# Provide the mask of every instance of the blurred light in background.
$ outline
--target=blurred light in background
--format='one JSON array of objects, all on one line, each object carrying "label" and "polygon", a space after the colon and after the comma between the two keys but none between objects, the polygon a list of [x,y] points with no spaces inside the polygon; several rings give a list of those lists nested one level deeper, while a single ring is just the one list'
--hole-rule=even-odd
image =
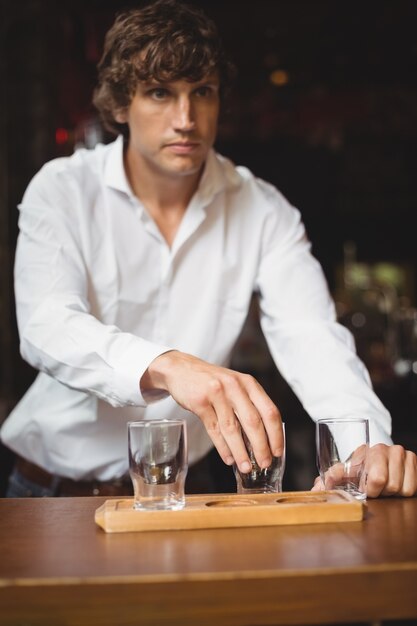
[{"label": "blurred light in background", "polygon": [[55,140],[57,145],[62,145],[68,142],[69,136],[68,130],[64,128],[57,128],[55,132]]},{"label": "blurred light in background", "polygon": [[278,69],[271,72],[270,77],[270,82],[275,86],[283,86],[289,83],[289,76],[287,72],[284,70]]}]

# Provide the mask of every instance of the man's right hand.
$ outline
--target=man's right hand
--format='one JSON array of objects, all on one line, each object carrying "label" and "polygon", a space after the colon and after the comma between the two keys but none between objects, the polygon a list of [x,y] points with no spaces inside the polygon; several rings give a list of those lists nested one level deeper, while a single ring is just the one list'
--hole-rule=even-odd
[{"label": "man's right hand", "polygon": [[272,456],[279,456],[283,453],[284,444],[281,415],[278,409],[260,385],[252,376],[214,365],[188,354],[177,351],[170,351],[159,356],[150,365],[141,380],[141,390],[160,389],[167,390],[177,403],[200,418],[224,462],[229,465],[236,463],[242,472],[250,472],[251,465],[243,439],[241,429],[245,432],[252,446],[258,465],[262,468],[268,467],[272,461]]}]

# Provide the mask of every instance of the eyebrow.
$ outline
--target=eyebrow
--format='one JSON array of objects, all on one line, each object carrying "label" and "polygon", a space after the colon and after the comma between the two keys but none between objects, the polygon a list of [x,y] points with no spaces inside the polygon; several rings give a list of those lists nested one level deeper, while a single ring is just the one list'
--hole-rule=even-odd
[{"label": "eyebrow", "polygon": [[[186,79],[182,78],[170,80],[160,80],[151,78],[145,81],[139,81],[137,85],[146,89],[147,88],[161,87],[164,88],[169,87],[173,83]],[[198,80],[194,81],[185,81],[198,86],[208,85],[213,86],[220,86],[220,79],[216,76],[208,76]]]},{"label": "eyebrow", "polygon": [[157,87],[163,87],[168,85],[170,81],[159,81],[152,79],[145,81],[139,81],[138,83],[138,87],[148,88]]}]

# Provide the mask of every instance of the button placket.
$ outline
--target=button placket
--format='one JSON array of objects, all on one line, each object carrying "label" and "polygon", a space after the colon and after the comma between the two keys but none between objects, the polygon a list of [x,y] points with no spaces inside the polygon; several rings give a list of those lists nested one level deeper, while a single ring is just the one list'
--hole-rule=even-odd
[{"label": "button placket", "polygon": [[163,343],[166,338],[168,329],[169,301],[171,277],[172,277],[172,263],[173,259],[169,248],[166,244],[161,246],[161,256],[159,293],[154,335],[156,341]]}]

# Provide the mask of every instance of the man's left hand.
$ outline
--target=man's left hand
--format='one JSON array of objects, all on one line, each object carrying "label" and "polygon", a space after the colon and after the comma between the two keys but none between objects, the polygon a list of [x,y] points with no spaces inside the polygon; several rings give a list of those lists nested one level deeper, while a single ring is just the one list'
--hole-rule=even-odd
[{"label": "man's left hand", "polygon": [[[409,497],[417,494],[417,455],[411,451],[405,449],[399,445],[393,445],[377,444],[369,448],[366,461],[367,479],[367,497],[374,498],[381,496],[400,496]],[[316,479],[312,491],[319,491],[325,489],[319,476]]]}]

